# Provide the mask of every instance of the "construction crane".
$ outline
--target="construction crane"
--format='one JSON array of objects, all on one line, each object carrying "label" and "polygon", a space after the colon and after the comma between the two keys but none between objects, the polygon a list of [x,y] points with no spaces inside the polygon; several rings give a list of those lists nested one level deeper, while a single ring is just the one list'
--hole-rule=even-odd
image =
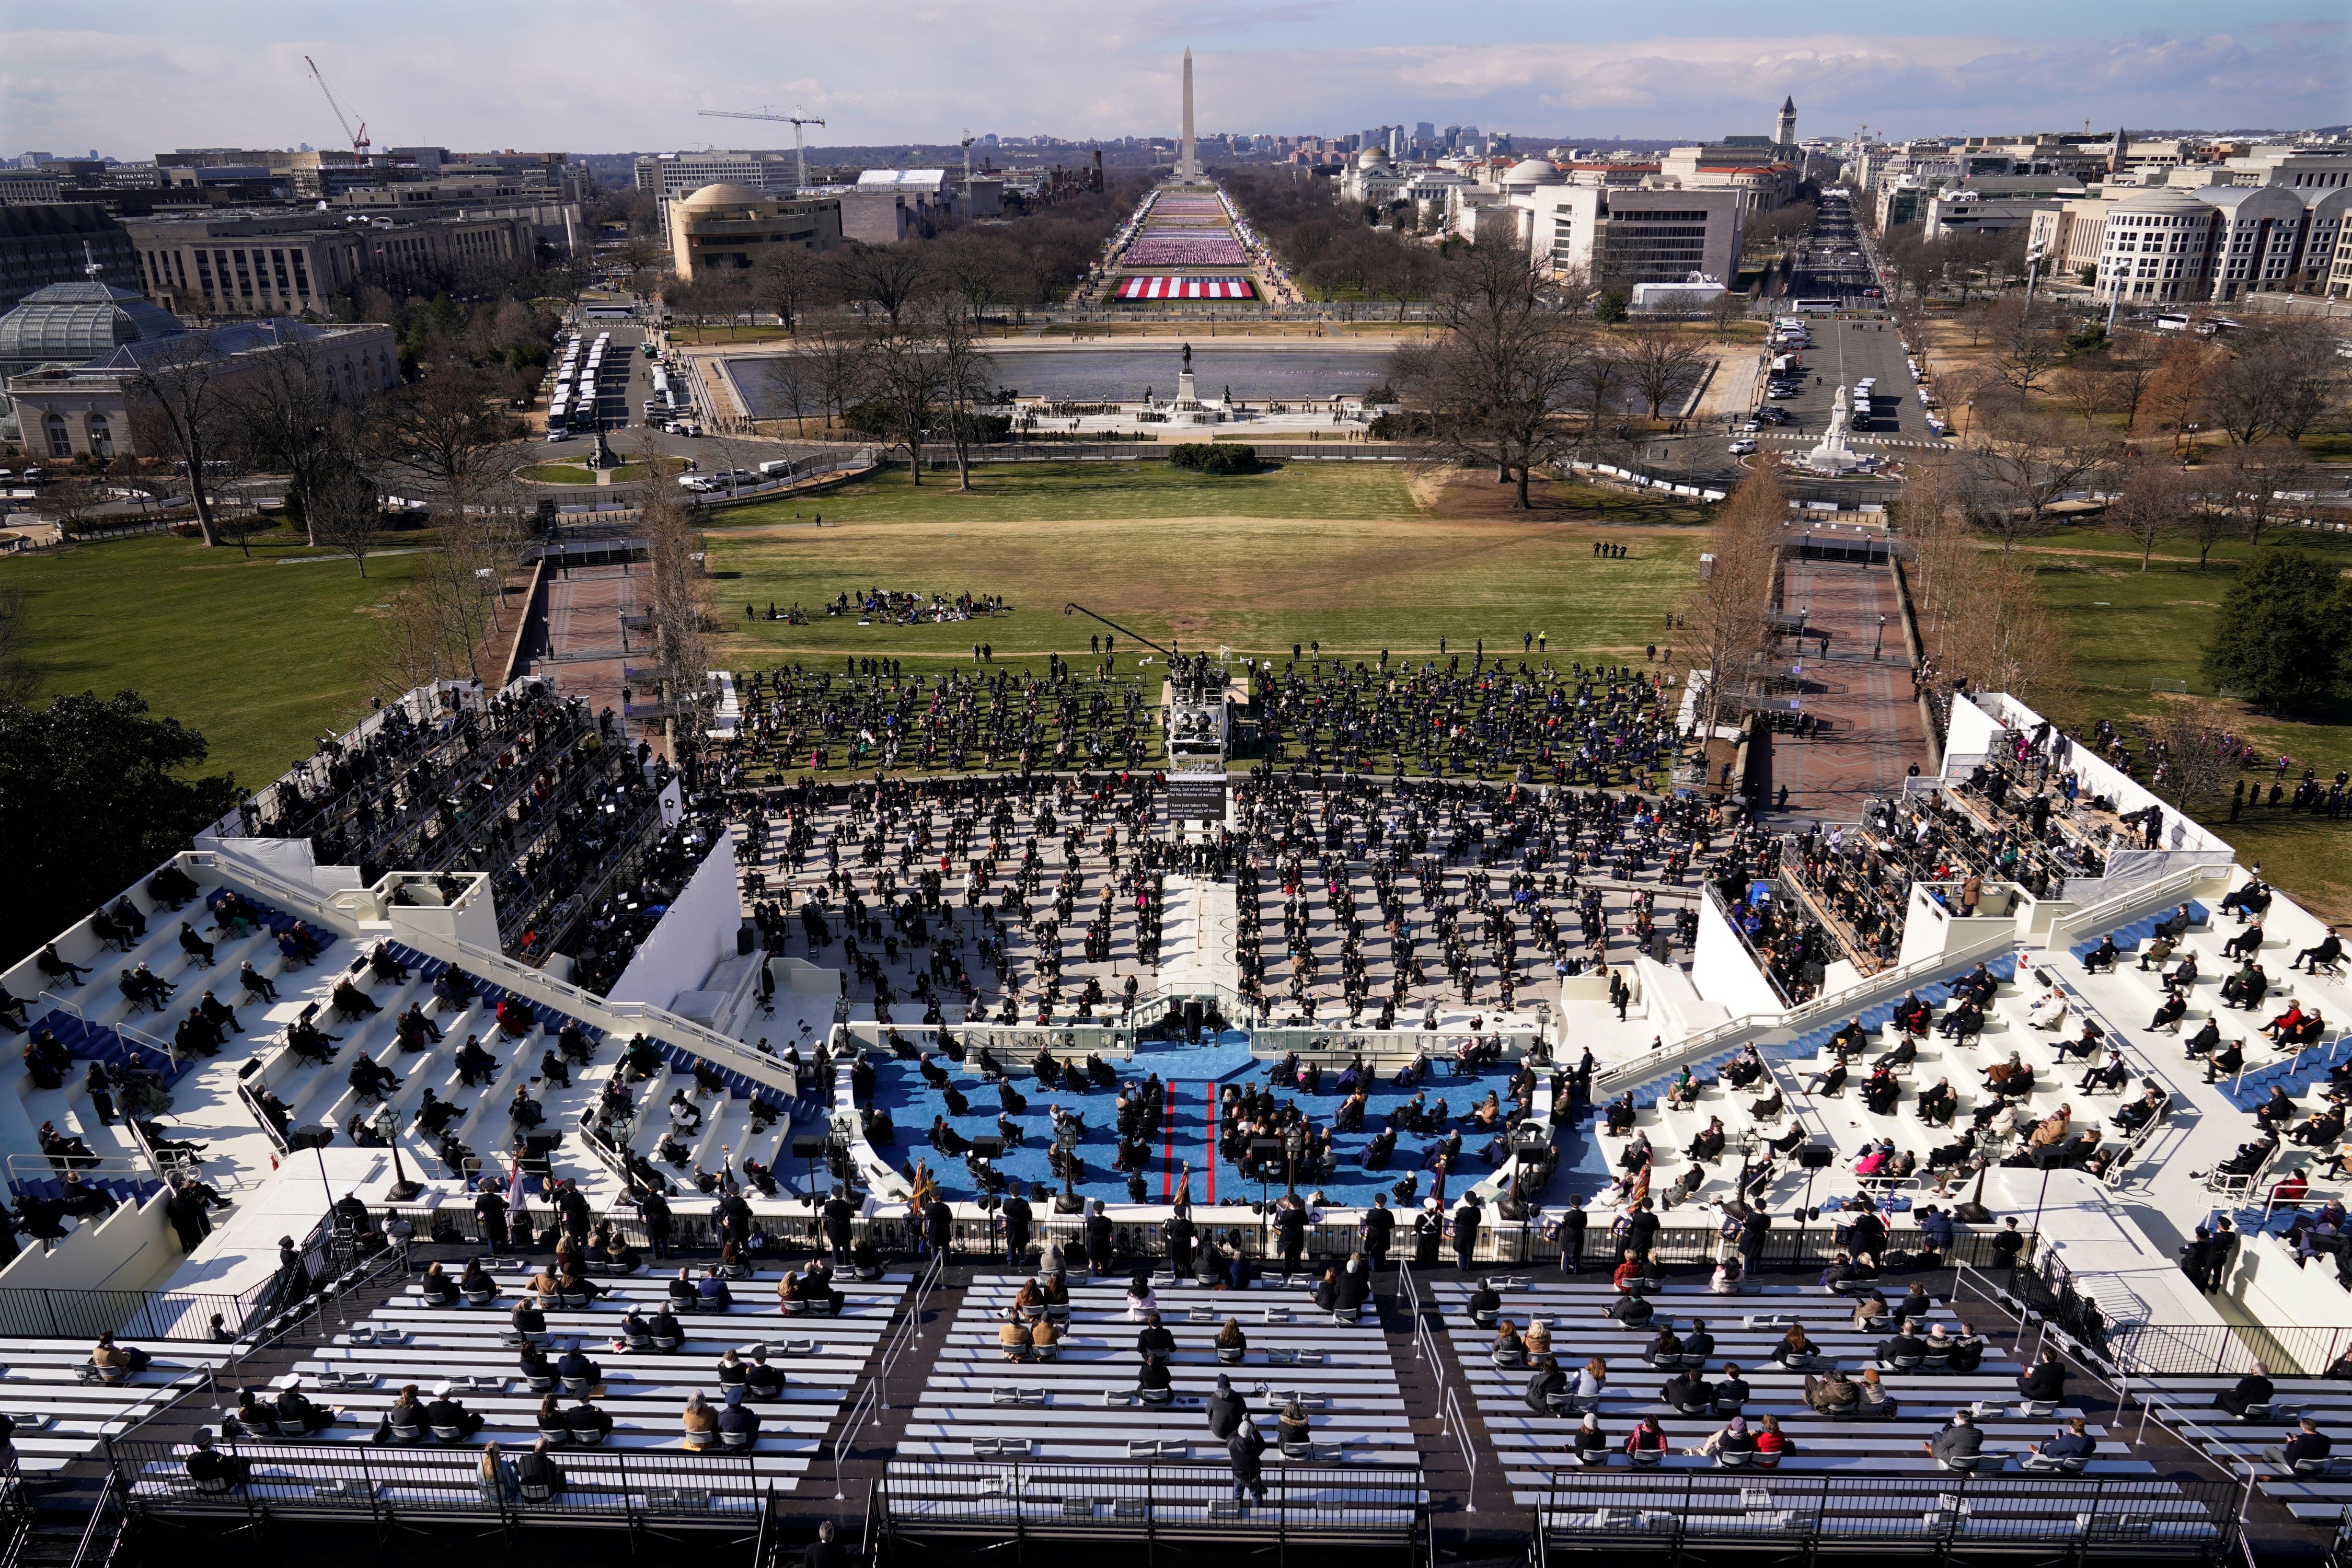
[{"label": "construction crane", "polygon": [[966,127],[960,143],[962,153],[965,200],[970,204],[972,172],[971,168],[971,149],[976,140]]},{"label": "construction crane", "polygon": [[326,97],[356,155],[363,161],[367,158],[371,143],[363,119],[355,131],[311,58],[304,55],[305,62]]},{"label": "construction crane", "polygon": [[826,121],[821,117],[805,116],[796,105],[793,113],[782,115],[767,112],[698,110],[702,117],[730,118],[791,123],[794,129],[797,185],[804,189],[808,184],[803,129],[807,124],[825,125]]}]

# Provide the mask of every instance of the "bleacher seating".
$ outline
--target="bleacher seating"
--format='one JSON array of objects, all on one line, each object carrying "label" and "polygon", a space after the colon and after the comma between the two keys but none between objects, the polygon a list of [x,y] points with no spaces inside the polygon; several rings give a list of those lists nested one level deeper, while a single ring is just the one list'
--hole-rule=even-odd
[{"label": "bleacher seating", "polygon": [[[661,1275],[598,1279],[610,1292],[586,1307],[547,1310],[549,1360],[577,1345],[604,1373],[589,1395],[613,1420],[612,1433],[594,1449],[567,1448],[562,1462],[594,1464],[612,1455],[644,1457],[649,1463],[632,1484],[642,1488],[658,1476],[750,1500],[755,1489],[791,1485],[814,1460],[825,1434],[853,1394],[878,1341],[887,1333],[910,1277],[896,1273],[872,1284],[838,1280],[845,1300],[839,1316],[787,1315],[774,1302],[777,1272],[765,1271],[730,1284],[735,1305],[726,1313],[680,1313],[685,1341],[675,1352],[615,1349],[621,1321],[633,1303],[650,1313],[666,1297]],[[509,1317],[529,1274],[500,1267],[498,1299],[487,1306],[431,1307],[415,1285],[296,1363],[310,1399],[343,1412],[335,1424],[305,1439],[239,1438],[237,1447],[263,1482],[300,1483],[307,1466],[324,1473],[362,1450],[394,1461],[408,1482],[468,1491],[483,1444],[496,1440],[510,1454],[528,1450],[539,1434],[536,1415],[541,1398],[520,1372]],[[699,1454],[685,1445],[679,1414],[697,1389],[717,1408],[722,1394],[715,1365],[725,1349],[744,1356],[761,1343],[787,1380],[780,1399],[753,1403],[762,1426],[750,1452],[728,1452],[715,1442]],[[456,1394],[485,1424],[464,1443],[379,1444],[375,1430],[404,1384],[416,1384],[425,1397],[441,1380],[464,1380]],[[167,1491],[186,1482],[175,1460],[151,1462],[146,1483]],[[709,1476],[696,1481],[690,1465],[713,1459]],[[566,1409],[577,1400],[558,1393]]]},{"label": "bleacher seating", "polygon": [[222,1364],[221,1348],[183,1342],[118,1339],[118,1346],[147,1352],[151,1359],[147,1367],[112,1383],[105,1382],[91,1364],[89,1344],[60,1337],[0,1337],[0,1410],[16,1423],[12,1442],[20,1469],[34,1474],[54,1473],[98,1449],[104,1426],[174,1385],[203,1379],[203,1367]]},{"label": "bleacher seating", "polygon": [[[1135,1400],[1139,1322],[1128,1318],[1124,1285],[1071,1283],[1067,1333],[1052,1362],[1007,1363],[996,1339],[1022,1278],[1009,1274],[975,1281],[927,1382],[898,1452],[901,1458],[940,1459],[989,1457],[989,1449],[1039,1462],[1226,1464],[1224,1444],[1208,1430],[1202,1407],[1222,1372],[1270,1434],[1274,1419],[1292,1393],[1307,1406],[1316,1451],[1308,1462],[1327,1467],[1418,1467],[1396,1373],[1375,1315],[1368,1307],[1359,1321],[1341,1324],[1312,1303],[1303,1285],[1287,1289],[1265,1280],[1239,1294],[1159,1279],[1154,1287],[1163,1322],[1178,1342],[1169,1363],[1174,1398],[1168,1406],[1152,1407]],[[1249,1343],[1242,1364],[1220,1366],[1211,1343],[1227,1316],[1237,1317]],[[1280,1449],[1268,1447],[1268,1473],[1284,1461]]]},{"label": "bleacher seating", "polygon": [[2266,1412],[2245,1421],[2214,1405],[2215,1396],[2235,1386],[2238,1373],[2208,1375],[2166,1373],[2134,1384],[2183,1436],[2238,1475],[2256,1477],[2259,1489],[2298,1519],[2322,1522],[2336,1521],[2352,1503],[2352,1452],[2340,1446],[2329,1458],[2300,1472],[2286,1463],[2279,1451],[2306,1415],[2321,1431],[2336,1436],[2352,1428],[2352,1384],[2330,1378],[2272,1374],[2274,1391]]},{"label": "bleacher seating", "polygon": [[[1753,1392],[1741,1412],[1751,1424],[1767,1413],[1777,1417],[1794,1448],[1776,1468],[1780,1475],[1934,1476],[1946,1473],[1922,1447],[1958,1408],[1969,1407],[1983,1431],[1989,1475],[2081,1412],[2065,1404],[2054,1415],[2023,1415],[2015,1379],[2021,1368],[2011,1351],[1991,1342],[1976,1372],[1965,1374],[1924,1371],[1885,1374],[1898,1407],[1892,1418],[1832,1419],[1803,1403],[1805,1373],[1782,1369],[1769,1355],[1793,1319],[1820,1347],[1819,1368],[1834,1364],[1853,1379],[1876,1363],[1876,1345],[1894,1331],[1855,1331],[1852,1301],[1780,1285],[1723,1297],[1696,1287],[1652,1292],[1655,1319],[1641,1331],[1624,1328],[1602,1312],[1617,1295],[1607,1284],[1543,1282],[1503,1288],[1501,1315],[1524,1330],[1533,1317],[1550,1322],[1554,1356],[1571,1375],[1593,1356],[1607,1361],[1610,1377],[1598,1411],[1617,1468],[1627,1468],[1621,1446],[1641,1416],[1657,1416],[1674,1447],[1662,1469],[1714,1469],[1713,1459],[1684,1454],[1722,1426],[1727,1415],[1681,1415],[1660,1394],[1669,1373],[1644,1363],[1643,1353],[1656,1327],[1671,1320],[1684,1331],[1702,1317],[1717,1344],[1705,1367],[1710,1381],[1720,1378],[1725,1363],[1738,1363]],[[1532,1415],[1523,1401],[1530,1373],[1495,1368],[1490,1352],[1496,1331],[1473,1325],[1465,1306],[1474,1283],[1441,1279],[1430,1288],[1516,1500],[1527,1505],[1545,1501],[1554,1468],[1582,1417]],[[2155,1472],[2122,1441],[2093,1426],[2101,1445],[2086,1473],[2095,1476],[2148,1476]],[[1958,1313],[1940,1308],[1931,1320],[1957,1330]],[[1885,1289],[1891,1301],[1902,1294],[1899,1279]]]}]

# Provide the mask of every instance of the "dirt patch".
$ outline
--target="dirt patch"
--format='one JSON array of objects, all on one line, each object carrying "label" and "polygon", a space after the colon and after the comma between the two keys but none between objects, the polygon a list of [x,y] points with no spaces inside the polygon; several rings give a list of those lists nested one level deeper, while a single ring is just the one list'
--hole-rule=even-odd
[{"label": "dirt patch", "polygon": [[1686,524],[1677,512],[1690,509],[1666,506],[1646,497],[1541,478],[1530,482],[1528,507],[1518,507],[1516,483],[1495,483],[1491,472],[1481,470],[1445,470],[1427,481],[1414,480],[1413,499],[1438,518],[1484,521],[1570,523],[1606,528],[1669,531]]}]

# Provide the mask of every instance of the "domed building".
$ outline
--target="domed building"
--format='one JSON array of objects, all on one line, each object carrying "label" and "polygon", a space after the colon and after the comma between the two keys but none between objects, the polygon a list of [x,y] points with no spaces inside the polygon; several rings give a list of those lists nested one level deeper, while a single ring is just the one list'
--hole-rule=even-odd
[{"label": "domed building", "polygon": [[[177,317],[135,292],[94,280],[52,284],[27,294],[16,307],[0,317],[0,439],[21,439],[5,390],[9,378],[45,368],[67,369],[106,357],[123,345],[183,335],[188,331]],[[113,431],[92,432],[89,439],[112,444]]]},{"label": "domed building", "polygon": [[1543,159],[1529,158],[1520,162],[1503,173],[1497,184],[1506,195],[1527,194],[1541,186],[1566,184],[1566,178],[1556,165]]},{"label": "domed building", "polygon": [[690,283],[714,273],[751,268],[776,246],[793,245],[811,250],[837,249],[843,238],[843,210],[840,199],[781,196],[738,184],[722,182],[706,185],[667,205],[667,219],[674,266],[680,281]]}]

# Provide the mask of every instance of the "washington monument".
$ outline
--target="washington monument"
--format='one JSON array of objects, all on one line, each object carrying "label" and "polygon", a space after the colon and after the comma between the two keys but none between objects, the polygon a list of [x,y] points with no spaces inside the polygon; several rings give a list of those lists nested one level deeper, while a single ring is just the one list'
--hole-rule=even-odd
[{"label": "washington monument", "polygon": [[1181,142],[1176,177],[1181,180],[1194,180],[1200,175],[1195,151],[1195,130],[1193,95],[1192,58],[1189,47],[1184,52],[1182,67],[1182,100]]}]

